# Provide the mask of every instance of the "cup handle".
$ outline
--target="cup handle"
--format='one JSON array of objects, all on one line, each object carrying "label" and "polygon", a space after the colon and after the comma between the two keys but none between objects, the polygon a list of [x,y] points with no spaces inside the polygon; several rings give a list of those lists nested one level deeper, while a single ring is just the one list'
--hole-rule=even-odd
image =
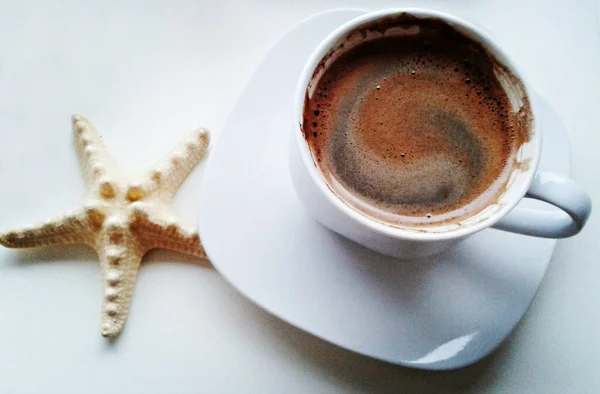
[{"label": "cup handle", "polygon": [[591,213],[591,200],[589,196],[578,183],[566,177],[554,173],[539,171],[536,175],[525,197],[543,201],[560,208],[563,212],[516,207],[492,227],[496,229],[527,235],[546,238],[565,238],[575,235],[583,228]]}]

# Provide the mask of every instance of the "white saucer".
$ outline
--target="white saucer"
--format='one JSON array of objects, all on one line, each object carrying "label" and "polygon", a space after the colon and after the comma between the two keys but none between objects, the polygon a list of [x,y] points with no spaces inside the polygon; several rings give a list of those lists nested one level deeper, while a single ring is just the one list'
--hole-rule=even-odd
[{"label": "white saucer", "polygon": [[[334,28],[363,12],[358,10],[336,10],[311,17],[290,30],[263,60],[240,97],[218,141],[207,166],[201,196],[199,230],[206,250],[215,267],[238,290],[261,307],[293,325],[339,346],[376,358],[402,365],[425,369],[452,369],[468,365],[482,358],[498,346],[514,328],[530,305],[549,263],[556,241],[516,235],[495,230],[483,230],[455,249],[434,259],[404,262],[385,257],[349,242],[319,225],[306,214],[296,197],[288,175],[288,157],[293,93],[300,71],[312,50]],[[569,175],[569,143],[562,122],[546,104],[543,109],[544,145],[540,168]],[[527,200],[526,205],[537,204]]]}]

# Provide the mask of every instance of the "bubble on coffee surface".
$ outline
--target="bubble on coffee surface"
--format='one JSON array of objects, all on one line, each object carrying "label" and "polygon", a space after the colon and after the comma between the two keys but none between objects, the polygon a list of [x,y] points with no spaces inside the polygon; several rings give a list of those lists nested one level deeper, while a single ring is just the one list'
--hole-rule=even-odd
[{"label": "bubble on coffee surface", "polygon": [[306,99],[303,123],[303,128],[315,162],[324,175],[331,190],[348,204],[377,220],[393,225],[432,224],[457,220],[485,208],[500,192],[506,181],[516,151],[524,139],[524,123],[511,108],[506,94],[494,76],[493,68],[495,64],[484,49],[440,21],[427,19],[416,22],[421,26],[419,35],[380,38],[360,44],[335,60],[322,75],[311,97]]}]

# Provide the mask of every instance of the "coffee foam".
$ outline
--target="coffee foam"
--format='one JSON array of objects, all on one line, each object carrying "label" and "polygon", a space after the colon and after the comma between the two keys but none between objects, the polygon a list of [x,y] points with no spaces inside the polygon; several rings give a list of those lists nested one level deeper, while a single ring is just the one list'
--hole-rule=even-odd
[{"label": "coffee foam", "polygon": [[[352,33],[353,48],[326,60],[329,64],[317,69],[304,109],[303,130],[316,164],[325,176],[332,191],[348,204],[377,220],[396,226],[453,222],[482,210],[496,198],[506,183],[518,147],[527,140],[530,119],[524,119],[523,114],[529,113],[527,96],[521,95],[516,106],[506,94],[505,83],[510,77],[505,68],[492,60],[483,48],[439,20],[410,18],[402,22],[397,19],[384,29],[381,24],[375,30],[380,37],[361,33],[366,41],[357,45],[356,32]],[[498,69],[508,76],[503,83],[497,79]],[[388,35],[390,30],[401,34]]]}]

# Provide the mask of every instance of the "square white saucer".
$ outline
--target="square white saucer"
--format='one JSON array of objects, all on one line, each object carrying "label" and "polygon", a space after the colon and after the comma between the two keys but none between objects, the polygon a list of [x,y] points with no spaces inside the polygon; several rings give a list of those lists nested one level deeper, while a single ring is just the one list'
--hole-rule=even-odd
[{"label": "square white saucer", "polygon": [[[327,341],[356,352],[393,363],[423,369],[451,369],[466,366],[486,356],[504,340],[522,318],[538,289],[557,241],[511,234],[495,230],[483,230],[447,253],[428,260],[401,261],[379,255],[344,239],[324,228],[306,214],[296,197],[288,173],[288,152],[290,148],[293,92],[302,67],[315,46],[337,26],[365,12],[358,10],[335,10],[310,17],[291,29],[266,56],[247,85],[230,116],[207,165],[200,201],[200,234],[210,259],[219,272],[237,289],[256,304],[293,325]],[[570,155],[568,138],[560,120],[552,109],[541,100],[543,105],[544,145],[540,168],[568,175]],[[520,205],[541,206],[538,202],[524,201]]]}]

